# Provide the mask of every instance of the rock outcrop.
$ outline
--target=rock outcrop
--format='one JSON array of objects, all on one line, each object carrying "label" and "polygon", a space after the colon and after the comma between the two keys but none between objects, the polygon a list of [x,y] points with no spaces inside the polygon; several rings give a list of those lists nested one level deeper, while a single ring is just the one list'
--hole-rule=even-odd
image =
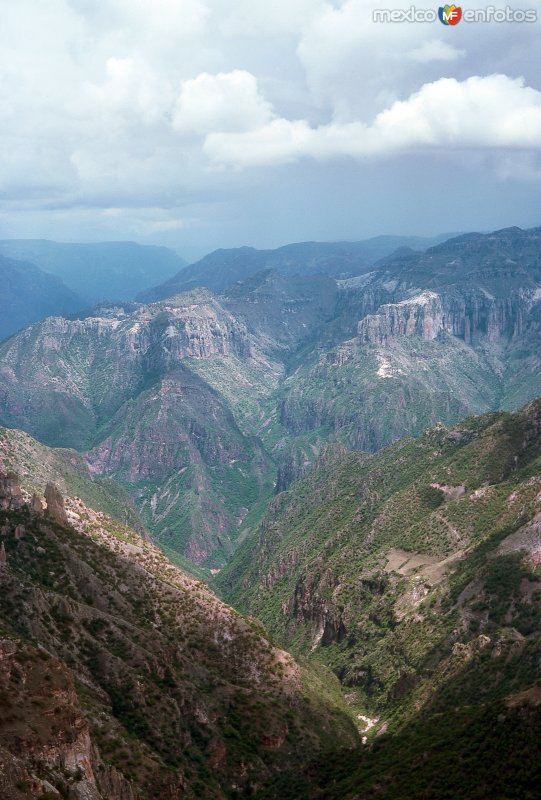
[{"label": "rock outcrop", "polygon": [[22,507],[24,500],[20,486],[17,477],[14,475],[0,475],[0,509],[5,510],[16,510]]},{"label": "rock outcrop", "polygon": [[442,331],[469,344],[482,341],[495,342],[502,338],[509,340],[522,334],[525,319],[530,309],[529,295],[510,297],[505,299],[495,298],[482,291],[465,291],[461,293],[456,290],[440,295],[433,292],[425,292],[393,304],[382,305],[375,314],[368,315],[358,323],[358,337],[360,342],[385,345],[392,339],[400,336],[417,337],[427,341],[434,340]]},{"label": "rock outcrop", "polygon": [[68,525],[68,519],[64,505],[64,500],[56,484],[50,482],[46,484],[45,493],[46,508],[45,512],[46,516],[55,522],[64,526]]}]

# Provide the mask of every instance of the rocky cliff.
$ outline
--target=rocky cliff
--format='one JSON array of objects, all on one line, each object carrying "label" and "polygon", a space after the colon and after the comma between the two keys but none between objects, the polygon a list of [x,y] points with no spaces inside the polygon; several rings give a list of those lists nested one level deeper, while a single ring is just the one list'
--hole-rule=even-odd
[{"label": "rocky cliff", "polygon": [[[306,359],[285,382],[281,410],[282,424],[295,436],[317,435],[320,439],[331,438],[346,442],[351,447],[373,450],[407,433],[420,433],[424,427],[439,420],[450,422],[490,408],[515,408],[541,391],[539,358],[541,299],[541,230],[524,231],[511,229],[492,234],[463,236],[429,249],[426,253],[398,255],[385,260],[374,273],[339,282],[339,295],[335,317],[322,334],[323,346]],[[355,326],[351,325],[352,315],[358,317]]]},{"label": "rocky cliff", "polygon": [[390,339],[402,336],[410,337],[415,336],[427,341],[432,341],[447,327],[443,308],[440,297],[435,292],[425,292],[395,304],[382,305],[375,314],[364,317],[358,324],[358,336],[361,343],[369,343],[381,345],[387,344]]},{"label": "rocky cliff", "polygon": [[415,336],[427,341],[433,340],[442,332],[461,339],[468,344],[478,344],[483,341],[494,342],[504,339],[508,341],[521,336],[533,306],[539,302],[541,295],[534,289],[525,289],[508,298],[496,298],[481,290],[452,291],[440,295],[433,292],[424,292],[393,304],[383,304],[375,314],[365,316],[358,324],[358,336],[361,343],[388,344],[390,339],[402,336]]}]

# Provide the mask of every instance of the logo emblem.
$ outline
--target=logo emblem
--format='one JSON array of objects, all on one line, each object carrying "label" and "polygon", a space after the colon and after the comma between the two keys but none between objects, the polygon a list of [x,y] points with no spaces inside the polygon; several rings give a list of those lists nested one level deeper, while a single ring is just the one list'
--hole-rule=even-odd
[{"label": "logo emblem", "polygon": [[441,22],[445,25],[456,25],[460,20],[462,16],[462,11],[461,7],[457,7],[454,5],[447,5],[438,8],[438,16]]}]

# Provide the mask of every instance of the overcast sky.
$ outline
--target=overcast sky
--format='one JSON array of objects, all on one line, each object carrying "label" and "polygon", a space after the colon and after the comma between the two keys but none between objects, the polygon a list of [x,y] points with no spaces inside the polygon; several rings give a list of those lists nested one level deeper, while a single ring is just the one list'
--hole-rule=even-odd
[{"label": "overcast sky", "polygon": [[[68,240],[128,239],[173,245],[192,258],[217,247],[247,244],[262,247],[309,239],[358,239],[383,233],[420,234],[541,224],[541,23],[374,24],[373,8],[410,8],[411,0],[110,0],[0,0],[0,237],[40,237]],[[534,0],[518,0],[513,8],[536,8]],[[438,5],[418,0],[418,8],[434,8]]]}]

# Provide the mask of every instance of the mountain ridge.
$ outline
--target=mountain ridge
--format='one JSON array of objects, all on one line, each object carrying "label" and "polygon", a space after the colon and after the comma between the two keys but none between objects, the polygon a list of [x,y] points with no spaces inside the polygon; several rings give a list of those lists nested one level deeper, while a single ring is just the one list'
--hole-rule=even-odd
[{"label": "mountain ridge", "polygon": [[244,280],[254,274],[266,269],[273,269],[286,276],[320,274],[336,275],[340,273],[362,274],[386,255],[390,255],[394,250],[407,244],[420,249],[446,236],[445,234],[438,237],[428,238],[408,236],[381,236],[355,242],[305,242],[290,244],[271,250],[261,250],[246,246],[238,248],[216,250],[181,271],[163,284],[141,292],[137,298],[142,302],[153,302],[199,286],[204,286],[218,292],[226,290],[237,281]]},{"label": "mountain ridge", "polygon": [[[229,602],[263,620],[276,640],[310,662],[329,666],[341,680],[345,694],[365,728],[366,741],[374,743],[349,774],[342,761],[320,781],[320,792],[288,794],[285,784],[279,784],[286,797],[491,797],[497,783],[481,758],[469,753],[483,739],[491,756],[500,759],[508,796],[513,797],[512,781],[521,782],[521,761],[513,761],[541,722],[538,703],[541,608],[541,399],[513,413],[499,412],[470,418],[450,428],[434,425],[418,439],[406,439],[372,455],[352,452],[337,444],[323,450],[312,473],[275,498],[252,538],[247,539],[214,581]],[[466,764],[464,776],[444,774],[422,753],[431,748],[433,738]],[[498,750],[501,736],[493,731],[508,718],[517,736],[506,738],[511,755]],[[524,760],[524,775],[534,776],[538,767],[536,747]]]}]

